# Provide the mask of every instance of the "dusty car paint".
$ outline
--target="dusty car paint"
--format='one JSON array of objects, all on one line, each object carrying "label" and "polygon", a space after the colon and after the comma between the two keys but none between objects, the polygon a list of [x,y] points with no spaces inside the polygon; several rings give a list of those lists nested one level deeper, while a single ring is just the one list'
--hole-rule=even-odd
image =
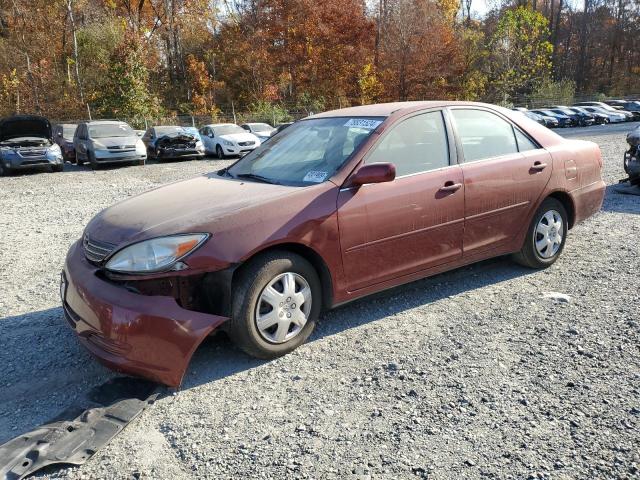
[{"label": "dusty car paint", "polygon": [[[228,301],[234,270],[256,254],[274,247],[292,250],[305,256],[317,269],[324,285],[323,299],[326,309],[381,290],[487,258],[520,250],[532,216],[543,200],[551,194],[565,203],[571,226],[600,209],[604,194],[599,148],[591,142],[568,141],[519,113],[489,105],[452,102],[410,102],[349,108],[312,117],[388,117],[328,181],[303,188],[228,179],[214,173],[153,190],[106,209],[89,223],[84,234],[118,248],[138,241],[175,233],[208,232],[212,235],[203,246],[185,259],[186,270],[128,278],[116,276],[106,279],[102,268],[88,263],[78,242],[71,248],[65,267],[67,282],[65,304],[79,319],[71,323],[83,343],[103,362],[122,371],[145,376],[170,385],[179,385],[194,350],[205,336],[224,323],[229,314]],[[450,139],[450,166],[424,174],[402,177],[392,182],[353,187],[350,180],[369,152],[393,125],[414,113],[445,107],[445,111],[463,106],[490,110],[526,131],[543,148],[479,162],[462,163],[462,152],[454,135]],[[190,310],[178,304],[174,295],[159,295],[156,289],[145,295],[128,291],[136,281],[142,284],[162,277],[171,283],[205,273],[212,278],[210,291],[222,298],[211,308],[205,308],[196,288],[184,295],[192,300]],[[465,203],[465,194],[474,200]]]}]

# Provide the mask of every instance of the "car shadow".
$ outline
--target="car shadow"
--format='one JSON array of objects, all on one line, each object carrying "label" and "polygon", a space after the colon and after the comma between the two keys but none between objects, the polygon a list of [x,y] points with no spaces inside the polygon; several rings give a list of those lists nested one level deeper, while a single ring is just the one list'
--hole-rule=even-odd
[{"label": "car shadow", "polygon": [[[516,265],[507,257],[499,257],[387,290],[350,303],[323,314],[317,324],[314,332],[307,342],[314,342],[345,331],[378,321],[403,311],[430,304],[439,300],[530,274],[535,271]],[[205,340],[194,354],[181,388],[187,390],[221,379],[247,369],[254,368],[269,362],[252,358],[235,348],[225,335],[216,335]]]},{"label": "car shadow", "polygon": [[637,194],[621,193],[617,190],[621,184],[607,185],[602,210],[606,212],[635,214],[640,215],[640,186],[632,187],[632,189],[637,189]]},{"label": "car shadow", "polygon": [[[3,340],[3,347],[0,351],[0,444],[53,418],[70,405],[77,403],[91,388],[119,375],[104,368],[81,347],[64,319],[61,307],[0,318],[0,336]],[[319,321],[309,342],[314,342],[379,320],[402,311],[426,305],[441,299],[527,275],[533,271],[516,265],[506,258],[497,258],[401,286],[345,305],[324,314]],[[197,350],[186,373],[181,390],[186,391],[270,362],[249,357],[234,346],[223,333],[205,339]]]}]

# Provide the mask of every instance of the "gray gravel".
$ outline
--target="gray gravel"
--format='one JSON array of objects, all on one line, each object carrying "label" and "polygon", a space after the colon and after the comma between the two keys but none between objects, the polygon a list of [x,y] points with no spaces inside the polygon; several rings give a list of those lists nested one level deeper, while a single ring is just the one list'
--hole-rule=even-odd
[{"label": "gray gravel", "polygon": [[[207,341],[196,354],[181,392],[162,398],[84,466],[49,472],[54,478],[346,478],[640,478],[640,316],[637,303],[640,286],[640,197],[619,195],[608,189],[603,211],[571,231],[562,259],[546,271],[529,271],[502,258],[427,279],[341,308],[324,315],[310,342],[284,358],[268,362],[254,360],[237,351],[222,335]],[[0,261],[0,443],[43,422],[112,374],[93,361],[78,345],[64,323],[58,299],[58,276],[67,248],[94,214],[116,201],[155,186],[219,167],[221,162],[197,161],[94,171],[72,167],[62,174],[39,173],[0,179],[1,214]],[[587,132],[602,148],[608,185],[623,177],[621,161],[625,145],[623,132],[603,128]]]}]

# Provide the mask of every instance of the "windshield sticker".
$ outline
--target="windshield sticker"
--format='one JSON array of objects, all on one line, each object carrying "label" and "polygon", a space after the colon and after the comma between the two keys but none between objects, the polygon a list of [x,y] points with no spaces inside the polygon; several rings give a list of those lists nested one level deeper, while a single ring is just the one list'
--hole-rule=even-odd
[{"label": "windshield sticker", "polygon": [[320,183],[324,181],[327,176],[327,172],[321,171],[311,171],[307,173],[303,179],[304,182]]},{"label": "windshield sticker", "polygon": [[352,118],[347,121],[344,126],[347,127],[356,127],[365,129],[372,130],[382,123],[382,121],[376,120],[357,118]]}]

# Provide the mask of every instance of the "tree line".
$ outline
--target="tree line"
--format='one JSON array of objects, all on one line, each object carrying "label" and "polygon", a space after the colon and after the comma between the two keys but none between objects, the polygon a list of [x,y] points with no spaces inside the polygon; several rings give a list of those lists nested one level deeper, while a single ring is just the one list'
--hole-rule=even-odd
[{"label": "tree line", "polygon": [[182,114],[210,116],[229,115],[234,111],[252,111],[269,118],[285,118],[288,111],[308,112],[373,102],[422,99],[480,100],[510,105],[587,95],[623,96],[640,92],[640,3],[636,0],[579,0],[579,4],[566,0],[495,0],[490,10],[479,19],[471,15],[473,0],[0,0],[0,116],[16,113],[38,113],[57,119],[86,118],[90,113],[104,118],[149,118]]}]

